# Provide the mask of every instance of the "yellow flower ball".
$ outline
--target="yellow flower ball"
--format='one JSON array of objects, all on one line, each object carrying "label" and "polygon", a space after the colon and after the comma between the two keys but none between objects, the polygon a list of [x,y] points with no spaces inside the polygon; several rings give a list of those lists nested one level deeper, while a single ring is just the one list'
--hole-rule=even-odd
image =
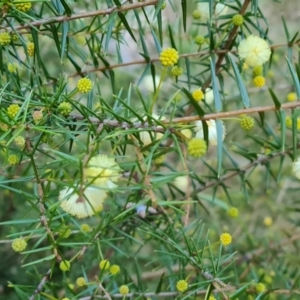
[{"label": "yellow flower ball", "polygon": [[20,110],[20,106],[16,104],[10,104],[12,105],[8,106],[7,111],[7,115],[12,118],[13,118],[17,115]]},{"label": "yellow flower ball", "polygon": [[71,266],[71,265],[70,261],[64,260],[65,261],[61,261],[59,267],[61,270],[61,271],[65,272],[70,270]]},{"label": "yellow flower ball", "polygon": [[267,226],[267,227],[272,225],[273,221],[271,217],[265,217],[264,220],[264,225]]},{"label": "yellow flower ball", "polygon": [[264,86],[265,84],[265,78],[263,76],[259,75],[259,76],[254,77],[252,83],[253,81],[253,85],[256,87],[260,87],[259,88]]},{"label": "yellow flower ball", "polygon": [[257,283],[255,287],[256,291],[259,293],[261,293],[265,291],[266,289],[265,285],[262,283]]},{"label": "yellow flower ball", "polygon": [[71,104],[67,102],[63,102],[61,103],[60,103],[58,107],[58,111],[59,111],[61,115],[66,116],[67,116],[71,113],[72,109],[73,109]]},{"label": "yellow flower ball", "polygon": [[116,274],[120,273],[120,269],[119,265],[112,265],[109,270],[110,274],[113,275],[118,275]]},{"label": "yellow flower ball", "polygon": [[13,155],[9,155],[7,160],[10,165],[15,165],[17,164],[19,160],[17,155],[11,154]]},{"label": "yellow flower ball", "polygon": [[204,99],[204,94],[202,90],[200,89],[198,89],[192,92],[192,96],[194,100],[199,102],[200,101]]},{"label": "yellow flower ball", "polygon": [[129,289],[127,285],[122,285],[121,287],[120,285],[119,292],[119,293],[123,295],[127,295],[129,293]]},{"label": "yellow flower ball", "polygon": [[253,118],[246,115],[242,115],[240,120],[240,124],[241,128],[248,131],[252,129],[253,129],[253,128],[255,124],[254,120]]},{"label": "yellow flower ball", "polygon": [[177,66],[174,66],[171,71],[171,73],[174,77],[178,77],[183,74],[183,69]]},{"label": "yellow flower ball", "polygon": [[232,243],[232,238],[230,234],[228,233],[223,233],[222,235],[221,233],[220,240],[223,246],[226,246]]},{"label": "yellow flower ball", "polygon": [[160,58],[159,58],[163,66],[172,66],[176,64],[179,58],[179,56],[177,50],[173,48],[168,48],[164,50],[160,53]]},{"label": "yellow flower ball", "polygon": [[242,25],[244,21],[244,17],[240,14],[237,14],[233,16],[232,19],[232,23],[236,26],[240,26]]},{"label": "yellow flower ball", "polygon": [[19,3],[15,4],[16,9],[22,11],[22,12],[26,12],[30,10],[32,6],[31,2],[22,2],[24,3]]},{"label": "yellow flower ball", "polygon": [[253,77],[255,77],[261,75],[262,75],[263,71],[263,66],[261,65],[257,66],[256,65],[253,69]]},{"label": "yellow flower ball", "polygon": [[107,260],[101,260],[99,264],[99,268],[102,270],[108,270],[110,267],[110,262]]},{"label": "yellow flower ball", "polygon": [[27,54],[31,57],[33,57],[34,56],[34,52],[35,46],[33,42],[29,42],[27,45]]},{"label": "yellow flower ball", "polygon": [[79,91],[79,92],[83,93],[87,93],[91,91],[93,86],[93,85],[92,81],[88,78],[81,78],[77,83],[77,87]]},{"label": "yellow flower ball", "polygon": [[76,284],[78,287],[82,287],[86,285],[86,281],[84,277],[80,277],[76,279]]},{"label": "yellow flower ball", "polygon": [[11,246],[12,248],[15,252],[22,252],[26,249],[27,245],[27,243],[25,239],[23,238],[18,238],[14,240],[13,241]]},{"label": "yellow flower ball", "polygon": [[203,139],[199,138],[192,138],[188,143],[188,151],[189,155],[193,156],[194,157],[199,157],[203,156],[206,152],[207,151],[207,147],[206,143]]},{"label": "yellow flower ball", "polygon": [[25,138],[21,136],[17,136],[14,140],[15,145],[20,149],[23,149],[25,145]]},{"label": "yellow flower ball", "polygon": [[2,46],[6,46],[10,44],[11,40],[11,35],[7,32],[3,32],[1,33],[0,34],[0,45]]},{"label": "yellow flower ball", "polygon": [[200,46],[203,44],[204,44],[205,40],[206,39],[202,36],[197,36],[194,40],[195,43]]},{"label": "yellow flower ball", "polygon": [[294,92],[290,92],[291,93],[288,93],[286,98],[288,99],[286,100],[290,102],[297,101],[298,98],[296,93]]},{"label": "yellow flower ball", "polygon": [[186,291],[188,288],[188,282],[185,280],[180,280],[176,283],[176,287],[177,291],[182,292]]},{"label": "yellow flower ball", "polygon": [[238,216],[239,212],[237,208],[235,207],[231,207],[228,211],[228,215],[233,218],[239,217]]},{"label": "yellow flower ball", "polygon": [[88,224],[82,224],[80,227],[83,232],[87,233],[91,232],[92,229],[91,228]]}]

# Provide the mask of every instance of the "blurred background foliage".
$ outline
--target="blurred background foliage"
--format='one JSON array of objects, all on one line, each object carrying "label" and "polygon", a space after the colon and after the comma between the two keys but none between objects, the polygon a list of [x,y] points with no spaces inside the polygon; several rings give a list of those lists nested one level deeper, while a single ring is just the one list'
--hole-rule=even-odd
[{"label": "blurred background foliage", "polygon": [[[196,1],[152,0],[123,2],[119,0],[71,1],[22,1],[1,1],[1,52],[0,160],[1,165],[0,238],[0,299],[109,299],[126,297],[119,287],[128,286],[130,299],[299,299],[299,216],[298,180],[292,173],[292,164],[298,155],[297,101],[300,97],[299,42],[297,32],[299,25],[299,10],[295,1],[245,0]],[[82,180],[83,160],[98,153],[114,158],[122,170],[118,188],[109,192],[102,212],[86,219],[77,219],[60,208],[59,193],[64,187],[79,184]],[[265,38],[272,47],[271,59],[263,66],[262,75],[267,82],[260,88],[253,86],[251,69],[244,67],[237,54],[239,42],[251,34]],[[226,129],[224,142],[218,132],[218,146],[209,145],[207,153],[201,159],[189,156],[187,148],[190,138],[195,136],[193,120],[185,118],[220,113],[212,118],[222,120]],[[182,75],[173,77],[171,68],[162,68],[158,55],[168,47],[175,48],[181,56],[177,64],[183,71]],[[239,109],[244,108],[248,96],[255,124],[251,132],[241,129]],[[88,77],[94,86],[87,94],[79,91],[78,80]],[[27,246],[21,253],[13,251],[12,242],[21,236],[26,240]],[[104,260],[121,268],[119,274],[99,268],[99,263]],[[196,18],[201,2],[206,2],[210,8],[207,19]],[[206,93],[205,101],[195,102],[191,93],[200,88]],[[232,17],[239,12],[245,16],[241,27],[233,26]],[[221,245],[219,236],[228,232],[233,239],[229,246]],[[177,286],[178,280],[185,280],[189,286],[182,294]],[[60,267],[61,261],[71,261],[71,269],[63,273]],[[228,50],[216,72],[212,72],[219,57]],[[208,92],[214,85],[214,100],[208,98]],[[286,116],[292,116],[293,126],[287,126]],[[207,143],[209,129],[204,127],[204,137]],[[235,33],[231,44],[226,48],[231,33]],[[222,102],[222,109],[217,108],[216,97]],[[216,13],[219,4],[225,9],[222,13]],[[189,135],[183,134],[183,129],[190,129]],[[84,277],[84,284],[80,285],[79,277]],[[292,99],[287,97],[291,92],[296,96]],[[223,112],[233,112],[229,117]]]}]

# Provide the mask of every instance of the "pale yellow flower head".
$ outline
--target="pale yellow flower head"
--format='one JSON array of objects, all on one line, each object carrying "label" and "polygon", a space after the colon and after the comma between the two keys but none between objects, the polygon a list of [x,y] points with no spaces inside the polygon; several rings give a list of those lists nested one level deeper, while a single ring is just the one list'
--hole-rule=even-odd
[{"label": "pale yellow flower head", "polygon": [[89,160],[88,164],[84,170],[84,177],[90,184],[101,187],[111,189],[117,186],[112,182],[116,182],[119,179],[121,170],[120,166],[116,162],[114,158],[110,158],[105,155],[97,155]]},{"label": "pale yellow flower head", "polygon": [[[59,197],[59,201],[61,201],[61,208],[68,213],[78,218],[85,218],[103,210],[103,202],[107,196],[104,190],[98,189],[94,187],[82,187],[82,191],[77,191],[73,188],[66,187],[60,192]],[[82,195],[79,194],[82,193]]]},{"label": "pale yellow flower head", "polygon": [[[218,145],[217,144],[217,136],[216,121],[214,120],[209,120],[205,121],[208,127],[209,143],[214,146]],[[204,139],[204,133],[202,121],[196,121],[195,123],[196,127],[194,129],[196,132],[196,137],[199,138]],[[226,133],[225,127],[222,121],[223,129],[223,133],[222,140],[224,140]]]},{"label": "pale yellow flower head", "polygon": [[238,54],[241,60],[244,60],[247,65],[251,67],[254,67],[258,65],[262,65],[263,64],[269,60],[271,53],[270,47],[267,42],[263,39],[257,36],[250,35],[250,36],[240,42],[238,49]]}]

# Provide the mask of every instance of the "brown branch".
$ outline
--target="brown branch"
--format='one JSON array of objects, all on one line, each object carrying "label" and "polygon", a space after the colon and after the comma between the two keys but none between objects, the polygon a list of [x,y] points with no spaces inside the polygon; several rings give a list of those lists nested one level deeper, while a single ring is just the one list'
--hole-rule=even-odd
[{"label": "brown branch", "polygon": [[40,293],[41,293],[42,290],[44,286],[49,279],[51,273],[51,269],[49,269],[46,274],[42,279],[37,287],[37,288],[34,292],[30,297],[29,300],[34,300],[36,295]]},{"label": "brown branch", "polygon": [[[275,106],[271,105],[272,106],[265,106],[243,109],[230,111],[228,112],[223,112],[207,114],[202,117],[198,116],[192,116],[180,117],[168,120],[160,120],[161,123],[165,124],[165,126],[168,130],[172,130],[174,128],[170,125],[179,124],[193,122],[199,120],[208,120],[225,119],[230,117],[239,116],[243,114],[250,114],[269,111],[275,111],[279,109]],[[135,128],[139,128],[156,132],[164,132],[165,129],[158,126],[150,126],[147,122],[143,123],[139,122],[134,123],[124,122],[120,122],[116,120],[104,119],[104,120],[94,117],[89,117],[88,120],[91,123],[96,125],[101,124],[112,127],[120,127],[124,129]],[[289,103],[285,103],[281,105],[281,109],[293,109],[300,106],[300,101],[296,101]],[[70,117],[79,120],[84,120],[84,116],[76,114],[71,114]]]},{"label": "brown branch", "polygon": [[122,12],[130,10],[144,7],[158,4],[158,0],[147,0],[149,1],[142,2],[138,2],[133,4],[123,5],[119,7],[115,7],[99,10],[98,10],[76,14],[69,16],[60,16],[47,19],[43,19],[31,22],[23,25],[15,26],[14,25],[13,29],[8,26],[2,28],[6,31],[20,31],[20,30],[29,28],[38,27],[42,25],[50,25],[48,24],[67,22],[78,19],[82,19],[92,17],[103,15],[108,15],[113,13],[114,12]]}]

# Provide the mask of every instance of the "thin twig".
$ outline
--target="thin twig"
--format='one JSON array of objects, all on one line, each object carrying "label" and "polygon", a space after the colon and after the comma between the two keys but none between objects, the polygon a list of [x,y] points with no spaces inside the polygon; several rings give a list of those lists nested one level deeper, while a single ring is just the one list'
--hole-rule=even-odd
[{"label": "thin twig", "polygon": [[49,278],[51,273],[51,269],[49,269],[46,274],[42,279],[38,285],[37,288],[34,292],[30,297],[29,300],[34,300],[36,295],[40,293],[43,289],[44,285],[45,285]]},{"label": "thin twig", "polygon": [[113,7],[105,9],[79,13],[69,16],[65,15],[51,18],[47,19],[43,19],[31,22],[23,25],[15,26],[14,25],[13,30],[10,26],[2,27],[4,29],[1,31],[19,31],[23,29],[31,28],[35,27],[39,27],[42,25],[50,25],[48,24],[67,22],[78,19],[82,19],[92,17],[104,15],[109,15],[115,12],[122,12],[131,10],[148,6],[156,5],[158,2],[158,0],[149,0],[144,2],[138,2],[133,4],[123,5],[119,7]]}]

